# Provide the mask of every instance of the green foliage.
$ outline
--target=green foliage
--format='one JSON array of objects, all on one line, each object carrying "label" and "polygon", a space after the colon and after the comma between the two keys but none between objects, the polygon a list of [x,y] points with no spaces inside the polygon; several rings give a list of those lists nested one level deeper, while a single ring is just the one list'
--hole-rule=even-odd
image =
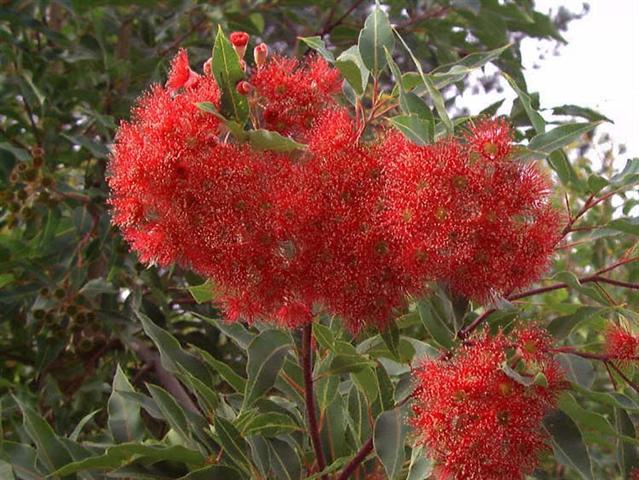
[{"label": "green foliage", "polygon": [[[519,44],[524,37],[563,40],[551,18],[534,10],[533,1],[440,1],[418,8],[418,2],[388,2],[372,8],[365,2],[201,2],[37,1],[11,0],[0,6],[0,185],[0,309],[0,477],[10,479],[80,478],[203,479],[318,479],[337,475],[364,449],[357,478],[376,475],[413,480],[426,478],[434,469],[423,446],[415,446],[406,421],[413,388],[411,366],[460,345],[462,337],[480,320],[492,329],[511,328],[513,319],[544,324],[565,352],[558,355],[572,387],[544,426],[552,436],[553,454],[547,454],[534,478],[549,478],[562,463],[566,478],[626,478],[639,463],[635,423],[639,409],[634,368],[611,372],[595,359],[572,354],[570,348],[597,355],[605,325],[614,320],[637,328],[639,291],[623,287],[639,283],[635,246],[639,230],[636,214],[639,159],[629,160],[622,171],[615,170],[612,152],[594,163],[588,151],[592,132],[606,117],[590,109],[572,105],[555,106],[550,112],[582,120],[559,124],[539,110],[539,95],[528,91],[521,67]],[[233,136],[260,149],[294,151],[305,146],[268,130],[245,130],[250,106],[234,87],[245,75],[224,31],[242,30],[293,55],[312,49],[334,63],[345,79],[348,99],[365,112],[372,94],[391,113],[371,121],[387,122],[417,144],[428,144],[450,132],[462,130],[469,119],[453,108],[454,97],[469,88],[467,74],[494,62],[518,97],[509,116],[518,128],[519,161],[547,159],[550,173],[562,183],[557,202],[567,203],[570,246],[561,250],[538,295],[508,295],[491,309],[456,298],[441,285],[432,285],[430,296],[414,300],[385,332],[366,330],[354,338],[337,319],[320,316],[314,320],[312,366],[320,442],[328,460],[322,472],[314,468],[316,457],[308,433],[300,332],[222,322],[215,307],[215,285],[180,268],[143,267],[110,225],[105,178],[109,149],[118,121],[128,118],[130,105],[151,81],[163,82],[171,55],[187,46],[197,66],[214,52],[212,69],[222,89],[222,107],[200,103],[201,110],[221,117]]]}]

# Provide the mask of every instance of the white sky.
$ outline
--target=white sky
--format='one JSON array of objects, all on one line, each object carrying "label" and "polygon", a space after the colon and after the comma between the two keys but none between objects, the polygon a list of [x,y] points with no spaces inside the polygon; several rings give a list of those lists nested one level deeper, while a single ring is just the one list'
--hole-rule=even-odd
[{"label": "white sky", "polygon": [[[572,104],[593,108],[613,120],[615,124],[602,126],[599,131],[609,132],[615,144],[625,144],[628,151],[615,162],[623,167],[625,160],[639,155],[639,0],[590,0],[590,11],[584,18],[570,22],[568,31],[562,34],[569,44],[559,47],[559,55],[555,56],[549,48],[550,44],[542,45],[542,52],[547,52],[543,60],[538,60],[540,42],[534,39],[526,39],[522,45],[523,61],[529,92],[539,92],[541,108]],[[503,94],[471,96],[467,94],[459,99],[459,104],[468,107],[473,115],[503,96],[508,99],[500,110],[500,114],[509,112],[515,95],[507,85]],[[536,9],[544,13],[564,5],[572,11],[581,12],[583,0],[536,0]],[[540,68],[532,68],[535,62]]]}]

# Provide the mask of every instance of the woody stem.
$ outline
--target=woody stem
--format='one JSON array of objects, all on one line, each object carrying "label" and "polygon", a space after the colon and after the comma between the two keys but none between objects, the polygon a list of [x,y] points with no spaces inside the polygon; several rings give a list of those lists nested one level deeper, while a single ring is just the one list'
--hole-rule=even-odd
[{"label": "woody stem", "polygon": [[[312,324],[308,324],[303,327],[302,334],[302,347],[300,357],[300,361],[302,365],[304,381],[304,393],[309,431],[312,445],[317,461],[318,471],[323,471],[326,467],[326,462],[321,443],[320,434],[317,418],[313,384],[312,336]],[[322,475],[320,480],[328,480],[327,475]]]}]

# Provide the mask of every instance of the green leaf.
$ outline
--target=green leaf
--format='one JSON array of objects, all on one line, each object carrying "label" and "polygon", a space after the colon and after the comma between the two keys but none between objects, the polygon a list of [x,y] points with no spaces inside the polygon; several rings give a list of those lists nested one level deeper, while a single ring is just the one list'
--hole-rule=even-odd
[{"label": "green leaf", "polygon": [[559,398],[558,407],[565,413],[581,428],[585,430],[589,429],[594,431],[601,435],[610,436],[617,436],[616,430],[604,416],[600,414],[584,408],[575,400],[574,396],[565,391]]},{"label": "green leaf", "polygon": [[531,152],[519,157],[522,160],[527,160],[545,157],[557,150],[569,145],[578,139],[584,134],[596,128],[601,122],[593,122],[589,123],[575,123],[562,125],[551,130],[545,133],[539,134],[532,138],[527,147]]},{"label": "green leaf", "polygon": [[51,427],[47,422],[30,407],[22,403],[21,401],[14,397],[15,400],[23,415],[23,425],[27,434],[36,445],[37,457],[47,468],[50,471],[58,469],[71,462],[72,460],[71,456]]},{"label": "green leaf", "polygon": [[363,63],[374,76],[378,77],[386,64],[384,49],[386,47],[390,53],[394,50],[395,41],[389,20],[386,14],[377,3],[370,15],[366,18],[364,26],[360,33],[358,43],[358,47]]},{"label": "green leaf", "polygon": [[139,440],[144,436],[144,426],[141,418],[139,405],[134,401],[123,396],[120,392],[124,391],[135,392],[134,388],[130,383],[119,365],[117,365],[112,386],[112,392],[107,404],[108,418],[108,427],[116,443],[121,443]]},{"label": "green leaf", "polygon": [[632,235],[639,236],[639,217],[634,217],[632,218],[621,218],[610,221],[607,225],[607,229],[608,228],[625,233]]},{"label": "green leaf", "polygon": [[442,95],[435,86],[431,78],[424,74],[421,64],[403,39],[395,29],[395,33],[415,64],[421,79],[428,93],[431,97],[435,106],[437,112],[449,135],[454,133],[454,126],[448,115]]},{"label": "green leaf", "polygon": [[189,292],[198,304],[206,303],[212,301],[215,297],[215,285],[211,279],[207,279],[205,283],[195,286],[189,286],[188,289]]},{"label": "green leaf", "polygon": [[617,440],[617,462],[623,478],[630,478],[632,470],[639,467],[639,453],[636,445],[625,439],[636,440],[636,430],[633,421],[625,410],[619,408],[615,408],[615,423],[619,437]]},{"label": "green leaf", "polygon": [[597,315],[606,311],[606,310],[599,307],[585,306],[580,306],[574,313],[558,317],[552,320],[548,325],[547,329],[555,338],[560,339],[566,338],[577,327],[583,322]]},{"label": "green leaf", "polygon": [[0,443],[0,450],[10,462],[19,479],[24,480],[45,480],[46,476],[36,467],[37,461],[37,453],[35,449],[26,444],[16,443],[3,439]]},{"label": "green leaf", "polygon": [[0,477],[4,480],[15,480],[15,477],[13,472],[13,468],[11,464],[1,459],[0,460]]},{"label": "green leaf", "polygon": [[397,478],[401,471],[405,457],[404,452],[405,441],[408,431],[403,413],[399,407],[395,409],[383,412],[376,419],[374,431],[374,447],[376,454],[383,465],[387,475],[390,480]]},{"label": "green leaf", "polygon": [[413,448],[411,454],[411,458],[408,475],[406,480],[422,480],[430,477],[432,473],[434,465],[426,455],[424,451],[424,445],[420,445]]},{"label": "green leaf", "polygon": [[78,438],[83,429],[89,421],[93,419],[94,416],[103,409],[97,409],[83,417],[78,423],[72,432],[69,436],[69,439],[75,442]]},{"label": "green leaf", "polygon": [[571,272],[563,271],[565,272],[560,272],[553,276],[553,279],[566,284],[572,289],[604,305],[609,305],[609,300],[602,294],[600,290],[591,284],[581,284],[578,278]]},{"label": "green leaf", "polygon": [[246,97],[239,94],[236,89],[237,83],[244,79],[244,73],[240,64],[240,59],[222,30],[219,25],[213,49],[212,58],[212,69],[213,73],[222,93],[221,104],[221,113],[226,117],[234,118],[240,125],[244,125],[248,117],[248,105]]},{"label": "green leaf", "polygon": [[250,130],[246,132],[248,137],[249,143],[258,150],[268,150],[282,152],[289,152],[300,149],[306,148],[306,145],[299,143],[288,137],[283,136],[276,132],[263,129],[258,129],[256,130]]},{"label": "green leaf", "polygon": [[300,458],[296,450],[294,449],[285,441],[274,438],[268,441],[271,463],[271,467],[275,473],[275,478],[286,480],[300,480],[302,477],[302,467]]},{"label": "green leaf", "polygon": [[265,330],[258,335],[248,346],[247,381],[243,405],[243,409],[249,407],[271,388],[274,384],[287,354],[291,346],[289,335],[279,330]]},{"label": "green leaf", "polygon": [[351,372],[358,372],[367,367],[375,367],[375,362],[364,356],[356,352],[353,347],[352,351],[341,351],[334,356],[328,371],[326,373],[329,375],[346,373]]},{"label": "green leaf", "polygon": [[544,425],[551,437],[553,449],[557,460],[564,465],[570,468],[580,475],[580,477],[586,480],[593,480],[592,466],[590,457],[587,449],[583,441],[582,434],[578,427],[569,416],[560,411],[556,411],[544,419]]},{"label": "green leaf", "polygon": [[590,121],[603,121],[615,123],[607,117],[596,111],[589,108],[586,108],[574,105],[562,105],[564,106],[553,107],[552,110],[553,115],[561,115],[582,117],[583,118]]},{"label": "green leaf", "polygon": [[460,81],[474,70],[481,67],[499,57],[505,51],[510,48],[513,44],[508,44],[501,47],[491,50],[483,52],[475,52],[470,54],[455,62],[439,66],[431,71],[428,75],[432,78],[436,88],[441,89],[449,85]]},{"label": "green leaf", "polygon": [[4,274],[0,274],[0,289],[14,282],[15,278],[14,274],[8,273],[2,273]]},{"label": "green leaf", "polygon": [[200,359],[194,355],[183,350],[178,340],[167,331],[158,326],[145,315],[140,312],[136,312],[145,332],[153,341],[157,347],[160,353],[161,363],[164,368],[178,377],[182,376],[182,368],[206,384],[211,384],[213,379],[210,373]]},{"label": "green leaf", "polygon": [[90,457],[82,460],[70,463],[56,471],[53,475],[65,476],[74,473],[89,470],[113,470],[136,460],[149,462],[170,461],[197,466],[202,466],[206,460],[199,452],[184,447],[180,445],[166,446],[160,445],[146,445],[138,443],[125,443],[108,448],[104,454]]},{"label": "green leaf", "polygon": [[178,478],[178,480],[237,480],[241,477],[239,472],[231,467],[220,465],[212,465],[193,471],[186,475]]},{"label": "green leaf", "polygon": [[569,381],[586,389],[591,387],[595,379],[595,371],[591,361],[576,355],[561,353],[556,355],[557,360],[559,361]]},{"label": "green leaf", "polygon": [[389,117],[388,121],[411,141],[416,144],[422,146],[431,143],[434,137],[434,132],[433,123],[427,120],[420,118],[415,115],[399,115],[397,116]]},{"label": "green leaf", "polygon": [[242,437],[240,433],[231,422],[217,415],[214,420],[215,436],[220,446],[224,449],[225,455],[229,457],[236,466],[249,475],[251,468],[251,463],[247,454],[249,447],[245,440]]},{"label": "green leaf", "polygon": [[451,348],[453,345],[453,335],[448,325],[447,319],[443,318],[442,313],[428,300],[423,300],[418,302],[417,307],[421,321],[428,332],[435,341],[441,346],[447,349]]},{"label": "green leaf", "polygon": [[608,180],[596,174],[591,174],[588,178],[587,182],[589,189],[592,194],[596,194],[604,188],[609,185]]},{"label": "green leaf", "polygon": [[165,390],[157,386],[151,384],[147,384],[147,388],[161,413],[164,418],[170,426],[181,438],[188,446],[195,447],[195,443],[191,435],[188,421],[185,412],[175,399]]},{"label": "green leaf", "polygon": [[398,327],[395,321],[391,320],[386,328],[380,334],[385,344],[391,353],[396,359],[400,358],[399,346],[400,338],[400,332]]},{"label": "green leaf", "polygon": [[364,64],[357,46],[352,46],[339,55],[336,61],[336,66],[344,78],[357,94],[359,96],[363,95],[367,85],[370,73]]},{"label": "green leaf", "polygon": [[250,436],[255,435],[265,437],[272,437],[300,430],[300,426],[288,415],[284,414],[271,412],[271,413],[252,415],[248,422],[243,425],[242,432],[243,436]]},{"label": "green leaf", "polygon": [[318,36],[313,36],[309,37],[298,37],[298,39],[305,43],[309,47],[317,51],[324,58],[331,63],[335,63],[335,58],[333,54],[327,49],[322,37]]},{"label": "green leaf", "polygon": [[313,329],[313,335],[321,347],[329,351],[333,351],[335,347],[335,336],[331,330],[331,329],[325,326],[318,322],[314,322],[312,327]]},{"label": "green leaf", "polygon": [[196,105],[199,109],[207,113],[209,113],[217,117],[226,127],[237,140],[241,142],[245,141],[247,137],[247,133],[244,129],[243,124],[238,123],[237,121],[231,120],[225,117],[219,112],[214,104],[210,102],[197,102]]},{"label": "green leaf", "polygon": [[527,115],[537,134],[544,134],[546,123],[542,116],[533,108],[531,99],[527,92],[526,92],[519,87],[513,78],[504,72],[501,72],[502,75],[517,94],[525,110]]},{"label": "green leaf", "polygon": [[27,150],[14,146],[9,143],[5,142],[0,142],[0,150],[8,151],[16,157],[20,161],[26,161],[30,160],[31,156]]},{"label": "green leaf", "polygon": [[210,354],[204,350],[194,347],[193,347],[207,364],[211,366],[236,392],[243,393],[246,388],[246,379],[238,374],[228,365],[222,361],[216,359]]}]

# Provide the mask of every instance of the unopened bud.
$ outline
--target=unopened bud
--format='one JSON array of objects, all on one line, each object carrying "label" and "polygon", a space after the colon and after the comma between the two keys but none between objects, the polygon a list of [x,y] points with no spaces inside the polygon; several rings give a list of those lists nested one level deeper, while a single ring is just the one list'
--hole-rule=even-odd
[{"label": "unopened bud", "polygon": [[265,43],[261,43],[254,48],[254,57],[256,65],[259,68],[264,65],[268,56],[268,47]]},{"label": "unopened bud", "polygon": [[229,39],[240,59],[244,57],[249,39],[249,35],[245,32],[234,32],[230,35]]},{"label": "unopened bud", "polygon": [[245,81],[240,81],[236,86],[236,91],[241,95],[245,96],[249,94],[252,90],[253,88],[251,84],[249,82]]},{"label": "unopened bud", "polygon": [[208,76],[212,76],[213,75],[212,70],[212,57],[211,57],[204,63],[202,68],[203,70],[204,75]]},{"label": "unopened bud", "polygon": [[242,59],[240,59],[240,66],[243,72],[245,72],[247,67],[247,66],[246,62]]}]

